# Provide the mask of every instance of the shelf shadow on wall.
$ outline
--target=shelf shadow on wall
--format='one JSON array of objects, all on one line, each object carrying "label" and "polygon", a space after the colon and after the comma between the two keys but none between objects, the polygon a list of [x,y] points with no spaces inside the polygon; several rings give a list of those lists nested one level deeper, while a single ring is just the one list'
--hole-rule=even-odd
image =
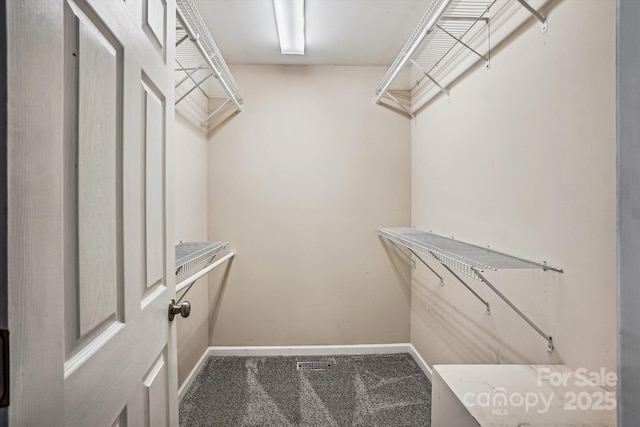
[{"label": "shelf shadow on wall", "polygon": [[408,255],[396,248],[386,239],[381,236],[378,236],[390,260],[395,273],[399,280],[403,292],[407,301],[411,302],[411,270],[414,266],[414,262],[410,260]]},{"label": "shelf shadow on wall", "polygon": [[[450,351],[460,356],[462,360],[451,361],[435,360],[429,362],[436,364],[441,363],[491,363],[502,364],[506,363],[549,364],[562,364],[562,358],[557,349],[553,354],[547,354],[548,360],[540,360],[538,356],[526,354],[496,334],[494,330],[484,326],[465,312],[464,303],[459,304],[461,308],[448,300],[438,291],[442,289],[440,285],[429,285],[429,278],[426,281],[413,277],[412,306],[412,334],[415,327],[413,323],[416,319],[428,326],[431,333],[439,338],[440,342],[448,347]],[[487,316],[491,324],[499,328],[500,322],[495,316],[497,312]],[[483,313],[483,307],[479,306],[477,310]],[[492,303],[492,311],[497,308]],[[491,303],[498,302],[491,298]],[[476,310],[475,306],[469,310]]]},{"label": "shelf shadow on wall", "polygon": [[210,296],[210,301],[214,301],[212,308],[210,305],[209,314],[209,345],[212,345],[211,341],[211,337],[213,337],[215,328],[217,321],[221,304],[226,290],[227,284],[233,263],[237,255],[228,260],[225,267],[224,272],[221,279],[216,293],[212,300]]}]

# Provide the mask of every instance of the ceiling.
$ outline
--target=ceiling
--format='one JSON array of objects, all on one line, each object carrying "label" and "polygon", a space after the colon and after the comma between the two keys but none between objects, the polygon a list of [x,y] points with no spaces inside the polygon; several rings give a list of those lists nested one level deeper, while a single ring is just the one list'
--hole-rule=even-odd
[{"label": "ceiling", "polygon": [[390,65],[408,38],[427,8],[430,0],[305,0],[306,34],[306,55],[281,55],[272,0],[194,0],[226,62],[230,64],[289,64],[312,65]]}]

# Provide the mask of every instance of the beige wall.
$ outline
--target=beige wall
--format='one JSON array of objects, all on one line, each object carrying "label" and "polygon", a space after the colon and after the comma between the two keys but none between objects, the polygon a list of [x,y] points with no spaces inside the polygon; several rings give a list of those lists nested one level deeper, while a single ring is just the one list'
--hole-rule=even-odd
[{"label": "beige wall", "polygon": [[[180,241],[207,241],[207,142],[206,135],[202,133],[180,113],[176,113],[174,162],[175,190],[174,226],[176,243]],[[186,298],[192,305],[191,315],[187,318],[177,318],[178,362],[178,380],[181,385],[208,346],[208,288],[206,279],[202,279],[193,286]],[[175,278],[177,283],[186,278],[189,273]]]},{"label": "beige wall", "polygon": [[[229,240],[238,253],[222,296],[211,302],[210,344],[215,345],[286,345],[408,342],[409,336],[410,292],[406,283],[399,282],[376,232],[378,227],[406,225],[410,219],[409,120],[372,104],[373,91],[385,68],[368,67],[232,66],[232,70],[245,100],[246,110],[228,122],[211,137],[209,148],[209,238]],[[210,295],[217,295],[222,272],[210,278]]]},{"label": "beige wall", "polygon": [[487,317],[482,304],[437,265],[439,272],[446,277],[444,289],[422,265],[415,271],[412,291],[411,340],[428,363],[563,363],[573,367],[616,369],[616,247],[615,0],[567,0],[554,3],[549,13],[549,32],[543,36],[536,21],[492,55],[490,71],[480,67],[453,86],[451,102],[441,96],[419,114],[412,128],[412,220],[413,226],[529,258],[564,267],[565,273],[517,270],[486,273],[487,277],[554,339],[557,351],[548,355],[545,341],[481,283],[467,277],[468,283],[490,301],[493,313]]}]

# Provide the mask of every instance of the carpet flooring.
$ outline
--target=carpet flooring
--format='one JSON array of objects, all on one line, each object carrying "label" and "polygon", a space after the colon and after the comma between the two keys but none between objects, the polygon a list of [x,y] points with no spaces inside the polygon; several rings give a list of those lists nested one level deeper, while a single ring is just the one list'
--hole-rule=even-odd
[{"label": "carpet flooring", "polygon": [[[276,357],[210,357],[179,405],[180,427],[221,426],[228,427],[243,426],[292,427],[296,426],[323,427],[426,427],[430,427],[431,384],[409,354],[385,355]],[[309,361],[331,361],[334,366],[325,370],[296,370],[296,363]]]}]

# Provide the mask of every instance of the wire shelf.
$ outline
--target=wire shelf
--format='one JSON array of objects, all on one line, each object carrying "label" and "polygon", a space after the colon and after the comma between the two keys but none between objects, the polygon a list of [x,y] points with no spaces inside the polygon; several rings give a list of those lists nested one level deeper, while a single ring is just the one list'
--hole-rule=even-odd
[{"label": "wire shelf", "polygon": [[[176,57],[182,70],[194,69],[200,65],[198,58],[204,59],[195,42],[200,43],[208,58],[217,70],[219,74],[218,78],[228,92],[229,96],[234,99],[239,109],[243,103],[238,87],[211,34],[203,19],[192,0],[177,0],[176,4],[181,16],[187,21],[184,23],[177,19],[176,40],[180,40],[185,36],[190,37],[192,42],[186,42],[180,43],[176,50]],[[196,72],[206,77],[207,73],[213,72],[208,65],[204,68]],[[200,86],[202,80],[194,77],[192,80],[194,85]],[[186,27],[190,27],[189,28],[193,34],[189,34]]]},{"label": "wire shelf", "polygon": [[[553,353],[554,345],[552,337],[546,333],[526,315],[482,274],[485,269],[497,270],[502,269],[541,269],[562,272],[562,269],[552,267],[544,263],[539,263],[486,248],[416,229],[407,227],[403,228],[383,228],[378,230],[379,235],[408,249],[411,253],[434,273],[435,272],[418,254],[434,259],[440,263],[486,306],[486,314],[491,314],[489,302],[462,280],[454,271],[462,273],[482,282],[488,287],[539,334],[547,341],[547,350]],[[440,279],[442,284],[442,276],[436,274]]]},{"label": "wire shelf", "polygon": [[552,267],[543,262],[541,263],[510,255],[487,248],[463,242],[431,233],[407,227],[408,228],[383,228],[377,231],[382,236],[396,243],[423,255],[438,261],[452,269],[481,281],[483,279],[476,273],[486,270],[513,269],[541,269],[563,272],[558,268]]},{"label": "wire shelf", "polygon": [[175,275],[177,276],[186,272],[196,267],[206,261],[212,259],[220,252],[224,250],[228,246],[228,242],[218,241],[208,241],[206,242],[188,242],[180,243],[175,246]]},{"label": "wire shelf", "polygon": [[405,58],[411,55],[411,48],[419,39],[427,28],[428,23],[434,18],[439,8],[447,0],[432,0],[429,6],[416,27],[379,84],[376,90],[376,95],[384,91],[386,86],[394,79],[395,70],[404,66],[406,62]]},{"label": "wire shelf", "polygon": [[[417,82],[419,82],[425,78],[424,72],[431,73],[456,46],[460,44],[478,23],[483,23],[489,10],[496,0],[481,0],[475,1],[465,0],[460,1],[453,1],[439,22],[427,38],[427,44],[416,57],[415,61],[419,65],[421,70],[417,70],[421,75]],[[488,60],[488,56],[484,56],[483,59]]]},{"label": "wire shelf", "polygon": [[468,47],[463,40],[474,26],[480,22],[486,22],[487,13],[496,0],[432,0],[422,18],[388,70],[376,88],[376,101],[384,94],[401,69],[410,63],[415,62],[419,68],[419,80],[424,79],[426,73],[432,72],[453,49],[458,44]]},{"label": "wire shelf", "polygon": [[[176,69],[176,78],[181,79],[189,73],[191,83],[195,84],[195,82],[203,80],[211,71],[207,66],[203,66],[204,60],[201,54],[193,43],[186,41],[177,46],[175,51]],[[176,30],[176,40],[180,40],[189,36],[183,28],[179,26]],[[203,85],[198,88],[206,95],[209,96],[207,88]]]}]

